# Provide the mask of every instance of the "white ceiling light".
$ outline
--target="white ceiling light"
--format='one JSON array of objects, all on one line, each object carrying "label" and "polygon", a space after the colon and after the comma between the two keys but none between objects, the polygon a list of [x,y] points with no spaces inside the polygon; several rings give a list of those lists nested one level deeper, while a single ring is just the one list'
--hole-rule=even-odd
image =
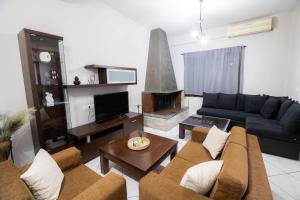
[{"label": "white ceiling light", "polygon": [[203,30],[203,25],[202,12],[202,8],[203,0],[199,0],[200,6],[199,22],[199,31],[194,31],[191,33],[192,37],[193,37],[200,41],[201,44],[207,44],[208,40],[208,39]]}]

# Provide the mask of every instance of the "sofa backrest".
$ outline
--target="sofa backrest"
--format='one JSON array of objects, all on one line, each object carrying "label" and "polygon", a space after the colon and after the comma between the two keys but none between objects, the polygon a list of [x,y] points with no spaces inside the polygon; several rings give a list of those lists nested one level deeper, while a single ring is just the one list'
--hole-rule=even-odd
[{"label": "sofa backrest", "polygon": [[11,161],[5,161],[0,163],[0,199],[3,200],[21,199],[24,200],[33,200],[33,197],[30,191],[27,187],[25,183],[20,179],[20,174],[18,170]]},{"label": "sofa backrest", "polygon": [[283,128],[286,134],[290,135],[294,135],[299,133],[300,129],[300,104],[296,102],[294,102],[287,110],[280,120],[280,124]]},{"label": "sofa backrest", "polygon": [[228,199],[233,200],[238,200],[242,199],[247,189],[248,185],[248,158],[247,149],[246,136],[245,129],[238,127],[233,127],[231,130],[231,134],[225,146],[220,159],[224,161],[224,163],[221,171],[210,195],[210,198],[217,200],[224,200]]}]

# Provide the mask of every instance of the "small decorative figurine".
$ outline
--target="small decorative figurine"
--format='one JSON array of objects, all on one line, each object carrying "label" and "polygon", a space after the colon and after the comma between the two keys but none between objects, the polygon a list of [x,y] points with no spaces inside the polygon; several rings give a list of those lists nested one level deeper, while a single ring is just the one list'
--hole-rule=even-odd
[{"label": "small decorative figurine", "polygon": [[51,56],[49,52],[40,52],[39,54],[39,58],[42,63],[50,63],[51,61]]},{"label": "small decorative figurine", "polygon": [[75,75],[74,82],[73,81],[74,85],[80,85],[81,81],[80,83],[79,78],[80,77],[76,76]]},{"label": "small decorative figurine", "polygon": [[54,106],[54,103],[53,94],[49,92],[44,93],[46,94],[45,98],[46,100],[46,104],[48,107],[53,106]]},{"label": "small decorative figurine", "polygon": [[136,140],[133,141],[133,146],[136,147],[137,147],[138,143],[138,141]]},{"label": "small decorative figurine", "polygon": [[51,79],[56,80],[58,77],[58,73],[56,72],[58,71],[52,70],[49,72],[50,76]]}]

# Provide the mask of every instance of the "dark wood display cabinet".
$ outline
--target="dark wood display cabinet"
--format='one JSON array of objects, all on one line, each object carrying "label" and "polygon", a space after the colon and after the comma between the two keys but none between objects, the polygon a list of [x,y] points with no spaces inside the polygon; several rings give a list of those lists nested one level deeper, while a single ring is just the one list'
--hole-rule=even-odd
[{"label": "dark wood display cabinet", "polygon": [[40,148],[43,148],[49,152],[53,153],[70,146],[73,142],[68,137],[68,132],[67,115],[69,114],[68,105],[68,100],[66,92],[63,87],[66,78],[65,75],[65,71],[63,45],[63,37],[31,30],[27,29],[23,29],[18,35],[19,44],[22,66],[25,87],[28,107],[34,107],[36,110],[35,118],[30,122],[34,147],[35,153],[37,153]]}]

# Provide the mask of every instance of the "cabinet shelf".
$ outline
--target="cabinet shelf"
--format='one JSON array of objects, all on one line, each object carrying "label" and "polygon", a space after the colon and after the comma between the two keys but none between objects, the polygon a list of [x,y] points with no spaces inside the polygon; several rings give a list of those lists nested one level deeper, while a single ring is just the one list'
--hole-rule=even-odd
[{"label": "cabinet shelf", "polygon": [[133,85],[137,83],[117,83],[115,84],[88,84],[72,85],[63,85],[63,88],[69,89],[74,88],[93,88],[100,87],[115,86],[129,85]]}]

